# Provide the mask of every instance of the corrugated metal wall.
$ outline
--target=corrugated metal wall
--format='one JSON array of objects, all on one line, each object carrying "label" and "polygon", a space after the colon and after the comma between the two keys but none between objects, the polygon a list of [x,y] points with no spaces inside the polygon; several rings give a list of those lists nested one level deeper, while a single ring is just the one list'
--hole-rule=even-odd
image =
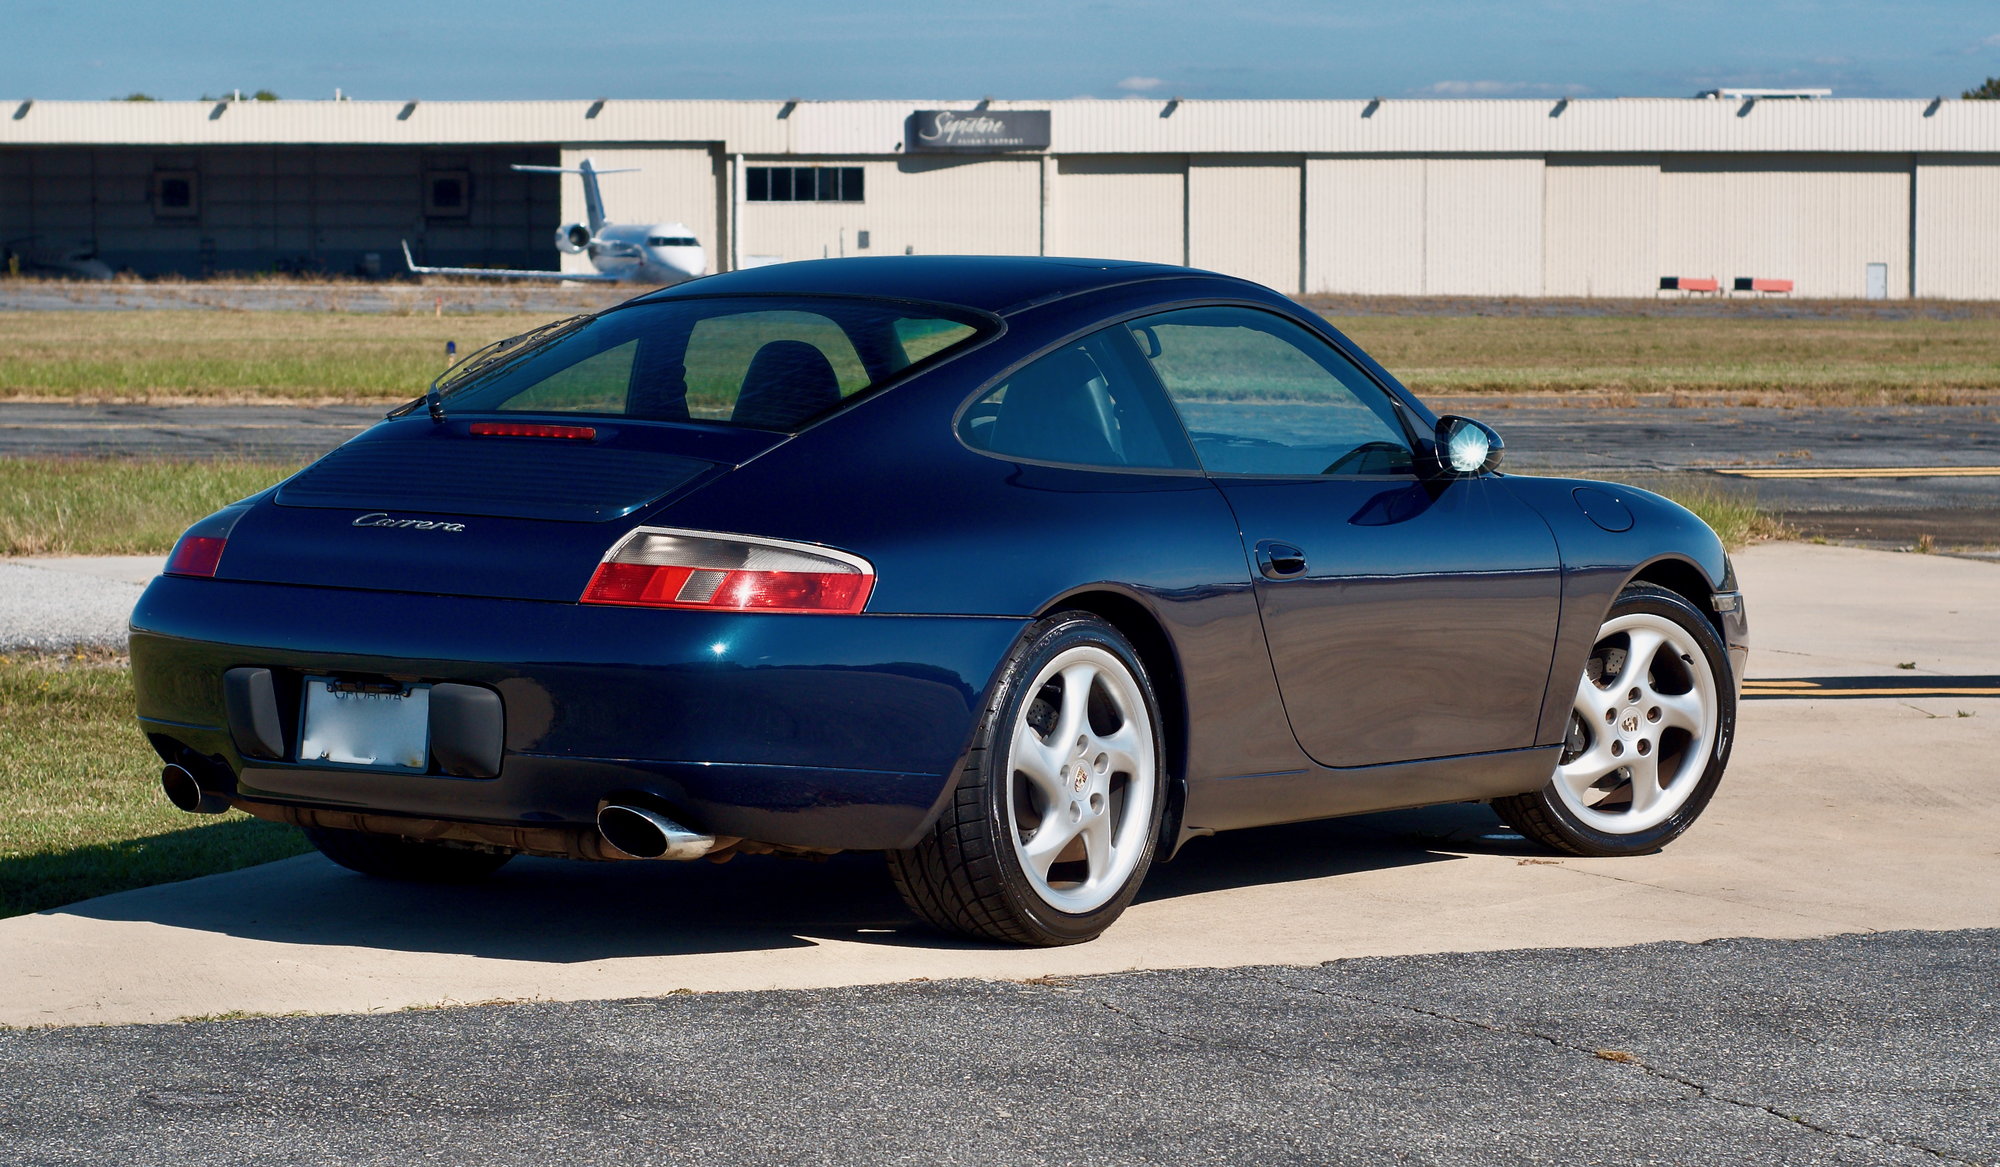
[{"label": "corrugated metal wall", "polygon": [[1425,289],[1428,294],[1535,296],[1542,294],[1543,159],[1539,158],[1434,158],[1426,161]]},{"label": "corrugated metal wall", "polygon": [[[858,165],[864,170],[865,202],[744,202],[740,246],[743,256],[776,256],[786,260],[815,259],[825,256],[902,254],[908,249],[920,253],[1036,254],[1040,247],[1040,163],[1038,158],[950,157],[912,157],[892,160],[802,159],[795,156],[746,157],[745,166]],[[871,234],[867,252],[858,250],[858,231]]]},{"label": "corrugated metal wall", "polygon": [[1420,158],[1307,159],[1305,180],[1306,292],[1417,295],[1424,291],[1425,201],[1425,160]]},{"label": "corrugated metal wall", "polygon": [[1890,298],[1909,295],[1910,158],[1901,156],[1804,155],[1678,156],[1662,159],[1660,275],[1717,277],[1726,283],[1736,277],[1793,279],[1800,296],[1861,298],[1866,294],[1867,264],[1886,263]]},{"label": "corrugated metal wall", "polygon": [[[1054,154],[1187,154],[1214,153],[1367,154],[1667,152],[1863,152],[1991,153],[2000,139],[2000,110],[1993,102],[1919,99],[1744,102],[1677,99],[1282,101],[1123,100],[992,101],[992,109],[1051,109]],[[0,104],[0,144],[480,144],[717,142],[742,153],[893,154],[903,147],[905,119],[916,109],[971,109],[976,103],[954,99],[818,102],[738,101],[529,101],[513,102],[291,101],[264,103],[8,101]]]},{"label": "corrugated metal wall", "polygon": [[1532,296],[1542,294],[1542,160],[1538,158],[1407,158],[1403,159],[1317,159],[1307,162],[1307,290],[1318,292]]},{"label": "corrugated metal wall", "polygon": [[1914,218],[1916,295],[1927,297],[1954,298],[2000,298],[2000,160],[1992,156],[1945,156],[1918,159],[1915,170],[1915,214]]},{"label": "corrugated metal wall", "polygon": [[1190,265],[1250,279],[1293,295],[1302,290],[1301,224],[1302,160],[1292,156],[1203,156],[1190,160],[1187,185],[1188,261]]},{"label": "corrugated metal wall", "polygon": [[1186,262],[1185,190],[1187,182],[1187,161],[1180,157],[1140,156],[1060,156],[1049,208],[1048,253],[1054,255],[1132,260],[1177,264]]},{"label": "corrugated metal wall", "polygon": [[1654,294],[1660,274],[1660,171],[1658,158],[1625,155],[1587,156],[1550,156],[1544,172],[1543,257],[1543,295],[1570,297],[1628,297]]},{"label": "corrugated metal wall", "polygon": [[[1051,111],[1050,151],[986,157],[905,155],[904,124],[915,108],[971,108],[965,101],[779,102],[550,102],[0,103],[0,238],[95,245],[111,263],[145,272],[305,264],[341,271],[367,251],[392,261],[404,236],[431,262],[553,267],[552,227],[583,216],[578,182],[509,174],[507,161],[594,158],[605,167],[636,163],[645,173],[606,179],[609,212],[620,221],[681,220],[709,245],[713,267],[724,266],[736,227],[742,253],[800,258],[854,249],[855,232],[870,231],[873,253],[965,251],[1086,255],[1197,263],[1293,290],[1394,294],[1647,295],[1667,275],[1792,278],[1800,296],[1863,296],[1869,264],[1885,264],[1891,295],[2000,296],[2000,103],[1957,101],[992,101],[990,108]],[[737,153],[769,163],[860,165],[869,173],[865,204],[756,204],[731,223],[730,160]],[[201,213],[187,218],[156,213],[148,191],[155,171],[176,167],[201,174]],[[425,214],[424,175],[460,169],[473,177],[469,215]]]}]

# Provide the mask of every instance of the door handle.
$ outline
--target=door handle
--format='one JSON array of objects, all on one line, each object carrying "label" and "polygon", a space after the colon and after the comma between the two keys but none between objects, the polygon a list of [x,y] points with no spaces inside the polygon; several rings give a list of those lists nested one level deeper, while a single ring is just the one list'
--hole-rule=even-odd
[{"label": "door handle", "polygon": [[1278,580],[1290,579],[1304,575],[1308,566],[1304,550],[1290,544],[1278,541],[1262,540],[1255,545],[1255,556],[1259,570],[1267,579]]}]

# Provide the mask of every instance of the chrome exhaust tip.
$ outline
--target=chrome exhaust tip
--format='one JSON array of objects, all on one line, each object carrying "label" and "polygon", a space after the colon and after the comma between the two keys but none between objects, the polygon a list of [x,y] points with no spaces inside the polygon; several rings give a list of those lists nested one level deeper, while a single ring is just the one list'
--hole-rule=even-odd
[{"label": "chrome exhaust tip", "polygon": [[177,764],[168,764],[163,769],[161,776],[162,789],[170,802],[182,811],[197,814],[220,814],[229,809],[230,803],[225,795],[202,787],[198,778],[189,769]]},{"label": "chrome exhaust tip", "polygon": [[642,860],[686,860],[700,858],[716,848],[716,837],[695,832],[655,811],[630,805],[612,804],[600,809],[596,822],[605,843],[620,854]]}]

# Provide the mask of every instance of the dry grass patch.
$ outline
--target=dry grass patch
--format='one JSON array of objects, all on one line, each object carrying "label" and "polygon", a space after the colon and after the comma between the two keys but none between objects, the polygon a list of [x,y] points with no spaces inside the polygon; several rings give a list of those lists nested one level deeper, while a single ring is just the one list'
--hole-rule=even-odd
[{"label": "dry grass patch", "polygon": [[1655,396],[1683,405],[1777,405],[1980,404],[2000,400],[2000,330],[1988,319],[1737,319],[1692,317],[1334,316],[1329,318],[1420,395],[1596,395],[1611,403]]},{"label": "dry grass patch", "polygon": [[54,457],[0,458],[0,555],[92,554],[165,554],[190,523],[230,502],[255,493],[297,470],[299,462],[255,459],[138,459]]},{"label": "dry grass patch", "polygon": [[446,317],[300,312],[186,311],[0,312],[0,398],[138,402],[397,402],[415,398],[444,367],[445,342],[456,341],[460,355],[547,321],[547,316],[524,314],[463,315]]}]

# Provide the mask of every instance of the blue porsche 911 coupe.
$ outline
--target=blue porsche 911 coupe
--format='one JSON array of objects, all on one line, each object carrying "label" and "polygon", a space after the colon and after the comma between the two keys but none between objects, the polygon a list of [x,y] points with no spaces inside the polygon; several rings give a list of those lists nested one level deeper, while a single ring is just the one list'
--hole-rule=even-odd
[{"label": "blue porsche 911 coupe", "polygon": [[1745,610],[1721,542],[1695,515],[1653,494],[1612,484],[1499,475],[1500,439],[1475,420],[1436,416],[1353,343],[1286,297],[1245,281],[1184,268],[1080,259],[901,257],[794,263],[705,278],[541,328],[474,355],[411,403],[277,486],[208,516],[185,534],[132,616],[139,724],[163,759],[165,793],[189,812],[241,811],[298,826],[333,861],[376,876],[475,879],[519,854],[617,860],[879,849],[912,911],[939,929],[985,940],[1050,946],[1094,938],[1130,903],[1151,864],[1214,831],[1453,801],[1486,801],[1528,838],[1577,855],[1650,853],[1685,830],[1710,800],[1728,759],[1747,635]]}]

